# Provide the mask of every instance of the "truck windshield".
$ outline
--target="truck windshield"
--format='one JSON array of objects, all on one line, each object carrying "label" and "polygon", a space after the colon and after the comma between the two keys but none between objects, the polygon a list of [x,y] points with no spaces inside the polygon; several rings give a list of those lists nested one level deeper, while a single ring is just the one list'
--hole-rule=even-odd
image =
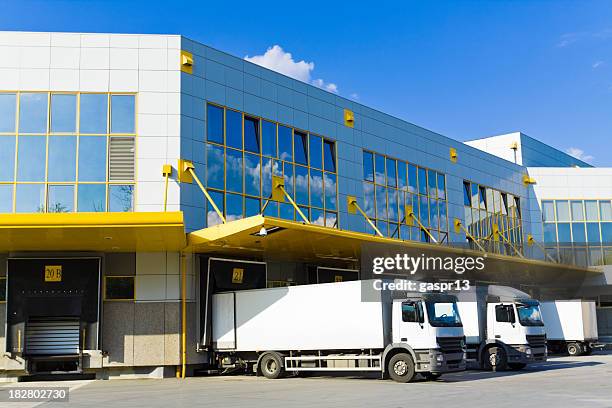
[{"label": "truck windshield", "polygon": [[426,306],[428,314],[429,321],[432,326],[439,327],[461,327],[462,325],[456,303],[452,302],[426,302]]},{"label": "truck windshield", "polygon": [[517,304],[517,309],[519,320],[521,325],[526,326],[543,326],[544,324],[542,320],[540,309],[539,305],[535,304]]}]

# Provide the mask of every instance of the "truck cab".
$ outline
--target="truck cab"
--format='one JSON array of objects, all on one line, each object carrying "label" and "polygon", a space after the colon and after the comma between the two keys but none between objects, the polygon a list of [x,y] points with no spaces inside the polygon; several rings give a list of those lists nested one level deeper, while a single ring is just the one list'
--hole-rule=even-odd
[{"label": "truck cab", "polygon": [[546,361],[547,352],[546,347],[546,336],[544,324],[541,315],[539,301],[531,299],[519,299],[509,302],[487,302],[487,343],[481,353],[484,368],[501,369],[508,367],[517,369],[522,368],[531,362]]},{"label": "truck cab", "polygon": [[[444,295],[424,295],[423,297],[401,300],[393,300],[393,316],[392,344],[395,348],[403,344],[410,348],[414,354],[415,371],[429,378],[435,378],[446,372],[465,370],[465,339],[455,297]],[[389,366],[390,372],[393,367]]]}]

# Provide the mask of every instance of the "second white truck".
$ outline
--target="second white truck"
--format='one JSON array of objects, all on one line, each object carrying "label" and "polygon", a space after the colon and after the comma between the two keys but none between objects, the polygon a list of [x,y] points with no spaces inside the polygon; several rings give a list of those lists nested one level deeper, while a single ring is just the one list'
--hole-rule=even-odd
[{"label": "second white truck", "polygon": [[591,353],[593,349],[603,345],[597,344],[598,336],[596,309],[595,302],[578,300],[561,300],[557,301],[543,302],[541,305],[542,316],[546,326],[547,340],[548,346],[551,352],[556,353],[565,352],[572,356],[576,356]]},{"label": "second white truck", "polygon": [[466,337],[468,366],[475,366],[489,370],[520,369],[533,362],[542,362],[547,360],[546,337],[544,323],[541,316],[539,302],[531,298],[525,293],[510,287],[490,285],[475,288],[474,292],[462,294],[458,306]]},{"label": "second white truck", "polygon": [[352,281],[345,282],[219,293],[212,296],[212,343],[209,351],[213,352],[216,367],[225,371],[247,370],[262,374],[268,378],[278,378],[286,372],[331,371],[363,371],[378,372],[399,382],[410,382],[418,373],[432,380],[444,373],[465,370],[465,347],[463,330],[454,297],[446,295],[423,295],[394,301],[384,292],[377,292],[369,302],[362,299],[362,285],[374,285],[374,281]]}]

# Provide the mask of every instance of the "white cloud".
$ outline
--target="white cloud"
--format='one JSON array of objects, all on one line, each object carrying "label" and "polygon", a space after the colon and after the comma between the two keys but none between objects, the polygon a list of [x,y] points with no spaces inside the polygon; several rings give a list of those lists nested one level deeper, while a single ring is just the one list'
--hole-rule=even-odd
[{"label": "white cloud", "polygon": [[245,56],[245,60],[275,71],[301,81],[306,82],[333,93],[338,93],[338,86],[334,83],[326,82],[322,79],[312,79],[312,75],[315,68],[315,62],[296,61],[290,52],[284,51],[282,47],[277,45],[268,48],[264,54],[252,56]]},{"label": "white cloud", "polygon": [[586,154],[585,153],[582,149],[574,147],[570,147],[566,149],[566,153],[578,159],[583,161],[588,162],[592,161],[594,158],[593,156]]},{"label": "white cloud", "polygon": [[358,100],[359,100],[359,95],[356,93],[352,93],[349,95],[351,99]]},{"label": "white cloud", "polygon": [[592,66],[593,69],[596,69],[602,66],[603,64],[604,66],[604,62],[602,61],[597,61],[593,63]]}]

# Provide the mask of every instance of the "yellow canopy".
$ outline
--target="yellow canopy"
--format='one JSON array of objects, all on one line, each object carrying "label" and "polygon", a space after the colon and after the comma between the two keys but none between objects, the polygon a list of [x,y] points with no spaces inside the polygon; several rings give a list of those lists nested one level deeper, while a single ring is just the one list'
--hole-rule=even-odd
[{"label": "yellow canopy", "polygon": [[186,239],[182,212],[151,212],[105,213],[45,213],[23,214],[0,214],[0,252],[17,251],[123,251],[151,251],[180,250],[185,247]]}]

